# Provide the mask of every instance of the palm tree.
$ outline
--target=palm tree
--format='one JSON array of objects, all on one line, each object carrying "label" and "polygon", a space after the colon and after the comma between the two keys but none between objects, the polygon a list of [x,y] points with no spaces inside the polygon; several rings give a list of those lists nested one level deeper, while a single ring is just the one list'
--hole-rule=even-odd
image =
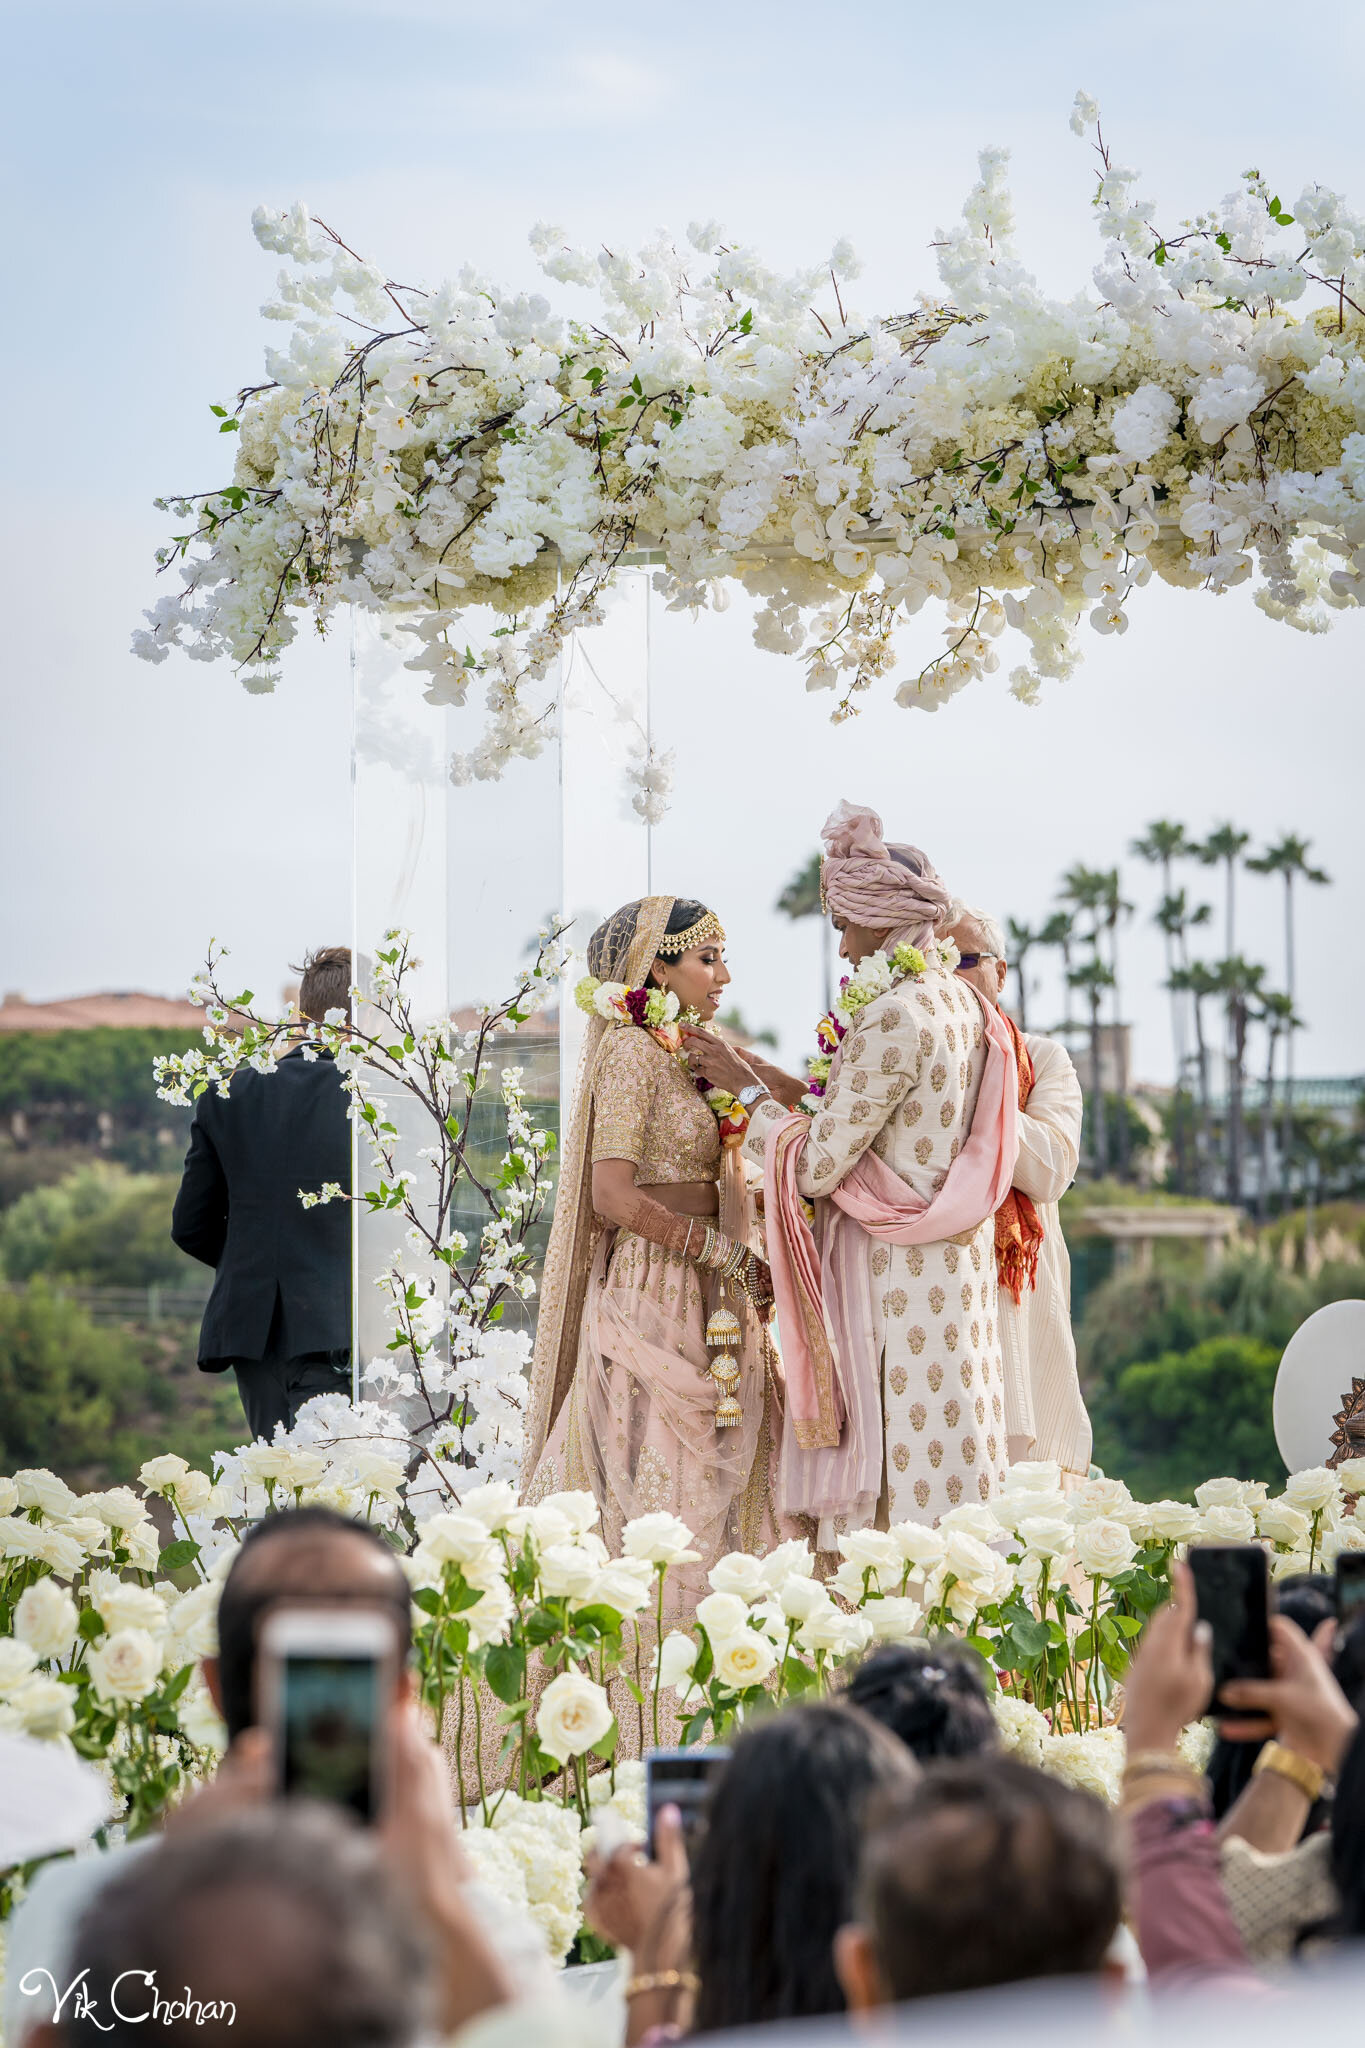
[{"label": "palm tree", "polygon": [[1219,992],[1217,978],[1204,963],[1196,961],[1177,966],[1171,978],[1175,987],[1191,996],[1196,1046],[1196,1068],[1199,1092],[1199,1125],[1196,1177],[1199,1193],[1209,1193],[1212,1144],[1212,1122],[1208,1049],[1203,1016],[1203,1002]]},{"label": "palm tree", "polygon": [[[1171,991],[1173,1040],[1177,1054],[1175,1137],[1179,1188],[1184,1193],[1184,1135],[1186,1127],[1184,1105],[1189,1099],[1189,1073],[1190,1055],[1186,1047],[1185,1022],[1192,989],[1186,976],[1190,965],[1187,931],[1210,920],[1213,912],[1209,904],[1192,905],[1183,886],[1162,898],[1153,919],[1164,934],[1167,957],[1167,988]],[[1207,1061],[1204,1057],[1202,1071],[1205,1082]]]},{"label": "palm tree", "polygon": [[1236,954],[1218,963],[1213,973],[1217,990],[1224,998],[1229,1055],[1227,1091],[1226,1195],[1229,1203],[1241,1204],[1244,1139],[1244,1115],[1245,1055],[1248,1024],[1266,969]]},{"label": "palm tree", "polygon": [[1090,920],[1082,936],[1090,951],[1090,959],[1080,967],[1068,970],[1068,985],[1085,991],[1090,1009],[1091,1073],[1092,1161],[1097,1178],[1104,1172],[1109,1161],[1101,1072],[1102,991],[1114,985],[1113,969],[1103,959],[1102,935],[1107,927],[1110,903],[1117,883],[1113,871],[1093,870],[1079,863],[1063,874],[1061,894]]},{"label": "palm tree", "polygon": [[[1295,1015],[1292,998],[1285,992],[1261,991],[1258,1018],[1266,1029],[1266,1061],[1259,1129],[1259,1171],[1257,1197],[1258,1221],[1266,1222],[1269,1212],[1270,1139],[1273,1122],[1276,1055],[1279,1039],[1302,1022]],[[1282,1154],[1280,1168],[1284,1206],[1288,1207],[1288,1158]]]},{"label": "palm tree", "polygon": [[[1184,824],[1166,820],[1155,820],[1145,833],[1130,843],[1130,853],[1161,869],[1163,900],[1153,919],[1163,931],[1168,989],[1177,960],[1175,949],[1175,928],[1163,919],[1163,910],[1175,900],[1173,861],[1190,852],[1190,841]],[[1172,1017],[1173,1049],[1177,1088],[1183,1079],[1185,1066],[1183,1010],[1178,991],[1172,989]]]},{"label": "palm tree", "polygon": [[833,1000],[831,925],[825,913],[821,891],[821,855],[816,851],[806,863],[792,875],[776,901],[776,909],[795,921],[812,916],[821,919],[821,955],[824,1009],[828,1012]]},{"label": "palm tree", "polygon": [[1213,866],[1223,862],[1225,873],[1225,958],[1236,958],[1235,939],[1235,870],[1238,859],[1250,841],[1251,835],[1236,828],[1229,822],[1215,828],[1204,842],[1191,846],[1191,851],[1204,865]]},{"label": "palm tree", "polygon": [[1011,963],[1015,971],[1018,990],[1018,1020],[1021,1033],[1027,1030],[1026,1012],[1027,992],[1025,965],[1029,951],[1041,941],[1041,933],[1035,932],[1028,925],[1012,918],[1007,919],[1006,927]]},{"label": "palm tree", "polygon": [[[1263,874],[1280,873],[1285,884],[1285,989],[1292,1009],[1295,992],[1294,882],[1299,879],[1319,885],[1326,885],[1331,879],[1324,870],[1312,866],[1307,859],[1310,842],[1287,832],[1280,841],[1269,846],[1263,855],[1250,857],[1246,864],[1249,870]],[[1285,1029],[1285,1078],[1282,1108],[1282,1170],[1287,1191],[1288,1168],[1293,1138],[1293,1109],[1294,1033],[1303,1026],[1296,1018]]]},{"label": "palm tree", "polygon": [[1040,946],[1059,950],[1062,956],[1064,995],[1064,1029],[1069,1034],[1072,1023],[1072,986],[1070,978],[1072,963],[1071,945],[1074,935],[1074,921],[1070,913],[1060,909],[1050,914],[1035,935],[1035,943]]},{"label": "palm tree", "polygon": [[1111,1008],[1117,1087],[1120,1104],[1117,1132],[1118,1148],[1117,1170],[1120,1180],[1128,1180],[1130,1165],[1130,1131],[1126,1105],[1128,1077],[1123,1052],[1123,1031],[1119,979],[1118,928],[1123,918],[1132,914],[1134,906],[1122,898],[1120,870],[1116,867],[1103,871],[1104,891],[1104,927],[1109,936]]}]

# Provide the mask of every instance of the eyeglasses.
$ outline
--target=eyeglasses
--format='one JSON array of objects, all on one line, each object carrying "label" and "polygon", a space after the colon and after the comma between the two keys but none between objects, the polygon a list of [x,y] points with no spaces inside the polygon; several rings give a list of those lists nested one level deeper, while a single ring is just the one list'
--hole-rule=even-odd
[{"label": "eyeglasses", "polygon": [[958,968],[970,968],[978,966],[984,960],[993,960],[1000,957],[991,953],[961,953],[959,957]]}]

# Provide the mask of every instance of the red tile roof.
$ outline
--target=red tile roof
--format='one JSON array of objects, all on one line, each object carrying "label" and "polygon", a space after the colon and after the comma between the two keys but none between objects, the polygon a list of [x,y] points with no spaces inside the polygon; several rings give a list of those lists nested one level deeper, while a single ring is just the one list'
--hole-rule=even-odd
[{"label": "red tile roof", "polygon": [[191,1002],[140,992],[110,992],[90,994],[50,1003],[29,1004],[20,994],[6,993],[0,1005],[0,1032],[41,1031],[109,1026],[201,1030],[205,1012]]}]

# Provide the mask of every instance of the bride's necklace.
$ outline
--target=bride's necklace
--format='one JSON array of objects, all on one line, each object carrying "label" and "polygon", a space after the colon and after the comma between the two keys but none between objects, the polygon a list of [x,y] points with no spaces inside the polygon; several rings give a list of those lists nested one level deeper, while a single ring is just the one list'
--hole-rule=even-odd
[{"label": "bride's necklace", "polygon": [[[817,1053],[808,1065],[808,1090],[800,1106],[809,1114],[815,1114],[822,1105],[835,1055],[844,1037],[855,1025],[860,1013],[873,1001],[897,987],[907,979],[921,979],[929,965],[925,954],[917,948],[902,942],[889,954],[879,951],[863,958],[854,974],[843,979],[838,997],[816,1026]],[[957,946],[946,940],[933,947],[937,963],[944,972],[953,972],[959,957]]]}]

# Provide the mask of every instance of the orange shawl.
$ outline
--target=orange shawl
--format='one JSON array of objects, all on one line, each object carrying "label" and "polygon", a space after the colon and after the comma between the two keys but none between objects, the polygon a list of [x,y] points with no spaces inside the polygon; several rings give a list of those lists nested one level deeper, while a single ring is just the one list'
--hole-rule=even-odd
[{"label": "orange shawl", "polygon": [[[998,1283],[1009,1291],[1016,1304],[1021,1303],[1025,1280],[1030,1288],[1036,1288],[1037,1261],[1044,1234],[1035,1205],[1024,1192],[1011,1188],[995,1213],[995,1243]],[[1018,1070],[1018,1107],[1024,1110],[1035,1081],[1035,1069],[1024,1038],[1015,1023],[1001,1009],[998,1013],[1007,1027],[1014,1045]]]}]

